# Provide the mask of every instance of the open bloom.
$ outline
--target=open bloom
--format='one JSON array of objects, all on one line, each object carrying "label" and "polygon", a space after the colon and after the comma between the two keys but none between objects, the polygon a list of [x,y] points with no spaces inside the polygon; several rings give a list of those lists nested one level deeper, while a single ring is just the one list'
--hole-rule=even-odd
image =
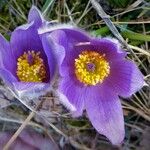
[{"label": "open bloom", "polygon": [[86,109],[89,118],[92,124],[98,132],[106,136],[113,144],[117,144],[121,143],[124,137],[124,124],[122,108],[120,103],[119,96],[126,97],[130,96],[137,91],[142,87],[144,83],[143,76],[135,64],[131,61],[125,59],[126,54],[121,48],[118,41],[110,38],[92,38],[82,31],[78,29],[71,27],[64,27],[58,26],[54,32],[54,28],[43,29],[38,32],[50,32],[49,38],[50,36],[60,48],[65,50],[65,56],[62,62],[59,67],[61,78],[59,89],[69,100],[76,108],[78,110],[74,114],[74,116],[78,116],[82,115],[83,110]]},{"label": "open bloom", "polygon": [[30,96],[38,96],[41,92],[42,91],[46,90],[50,85],[55,73],[57,63],[56,58],[54,52],[52,48],[46,39],[46,36],[44,36],[40,37],[38,33],[38,28],[47,24],[49,23],[45,21],[37,8],[33,6],[30,11],[29,14],[28,19],[28,23],[24,25],[18,27],[12,32],[10,42],[8,42],[1,34],[0,37],[0,75],[7,85],[11,87],[14,90],[18,92],[18,94],[29,94],[30,92]]},{"label": "open bloom", "polygon": [[[64,57],[63,50],[61,50],[61,56],[58,48],[54,46],[54,43],[49,39],[47,34],[39,35],[38,33],[38,29],[52,24],[51,22],[47,22],[42,16],[38,9],[34,5],[30,11],[28,17],[28,23],[24,25],[18,27],[12,32],[10,42],[8,42],[0,33],[0,76],[9,88],[21,102],[29,108],[33,108],[30,103],[34,102],[36,103],[39,96],[46,94],[47,91],[52,90],[53,85],[55,82],[55,78],[57,74],[58,66],[61,62],[63,57]],[[64,98],[64,99],[60,102],[69,107],[67,108],[75,111],[75,107]]]}]

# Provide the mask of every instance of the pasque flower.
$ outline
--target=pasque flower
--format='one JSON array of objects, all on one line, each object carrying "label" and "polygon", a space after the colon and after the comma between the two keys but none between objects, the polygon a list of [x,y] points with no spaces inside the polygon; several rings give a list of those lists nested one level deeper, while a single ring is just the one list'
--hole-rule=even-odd
[{"label": "pasque flower", "polygon": [[50,83],[53,79],[55,74],[57,62],[55,53],[57,50],[54,51],[52,47],[48,41],[46,39],[46,35],[44,35],[40,37],[38,33],[38,28],[48,24],[43,18],[41,14],[38,9],[34,6],[33,6],[30,11],[28,17],[28,23],[18,27],[12,32],[10,42],[8,42],[1,34],[0,37],[0,75],[7,85],[9,86],[20,94],[29,94],[30,92],[30,96],[38,96],[41,92],[46,90],[49,86],[50,88]]},{"label": "pasque flower", "polygon": [[104,135],[114,144],[119,144],[123,141],[124,135],[124,126],[123,113],[119,96],[126,97],[130,97],[134,93],[140,89],[144,84],[143,76],[137,67],[134,62],[130,61],[125,58],[126,52],[122,50],[120,45],[118,41],[111,38],[93,38],[86,34],[85,32],[73,27],[67,26],[66,27],[58,26],[59,27],[52,28],[43,29],[39,30],[40,33],[49,32],[49,37],[51,37],[59,49],[65,50],[65,54],[64,58],[62,62],[59,66],[59,70],[61,78],[59,86],[59,91],[63,93],[76,108],[78,110],[73,113],[74,116],[78,116],[82,115],[83,110],[86,109],[89,118],[92,124],[98,132]]}]

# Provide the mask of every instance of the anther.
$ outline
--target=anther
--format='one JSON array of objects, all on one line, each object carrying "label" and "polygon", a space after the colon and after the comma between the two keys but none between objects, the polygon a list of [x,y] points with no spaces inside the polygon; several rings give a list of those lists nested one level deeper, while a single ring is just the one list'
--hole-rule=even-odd
[{"label": "anther", "polygon": [[18,58],[17,67],[17,72],[16,72],[18,77],[20,81],[27,82],[41,82],[45,80],[46,76],[46,68],[43,60],[40,56],[40,52],[35,52],[32,50],[33,51],[23,52],[25,53]]},{"label": "anther", "polygon": [[110,71],[110,67],[108,61],[106,59],[104,54],[100,54],[97,52],[93,51],[89,51],[85,50],[80,54],[79,55],[77,59],[75,59],[75,72],[77,79],[81,82],[86,85],[95,85],[99,83],[102,83],[107,76],[109,75]]}]

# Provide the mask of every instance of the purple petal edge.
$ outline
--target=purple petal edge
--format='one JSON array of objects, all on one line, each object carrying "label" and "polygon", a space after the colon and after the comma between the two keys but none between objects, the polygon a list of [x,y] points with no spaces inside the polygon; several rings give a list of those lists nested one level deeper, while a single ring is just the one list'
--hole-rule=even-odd
[{"label": "purple petal edge", "polygon": [[127,60],[123,60],[121,61],[117,61],[112,64],[111,69],[110,76],[107,80],[106,83],[107,81],[108,86],[112,88],[117,94],[123,97],[129,97],[131,96],[143,87],[145,82],[144,81],[144,77],[136,65],[131,61]]},{"label": "purple petal edge", "polygon": [[122,110],[121,103],[117,95],[108,88],[110,87],[104,87],[104,86],[100,88],[98,87],[89,89],[88,96],[87,94],[85,104],[87,112],[87,113],[91,122],[94,127],[99,133],[104,135],[110,140],[112,144],[116,145],[120,145],[124,138],[125,133],[124,128],[124,123],[123,114]]},{"label": "purple petal edge", "polygon": [[37,27],[41,26],[44,21],[45,21],[41,13],[37,7],[36,6],[32,6],[29,12],[28,19],[29,24],[30,22],[34,21],[34,23],[35,23]]},{"label": "purple petal edge", "polygon": [[15,90],[17,94],[20,99],[26,98],[31,99],[37,98],[42,95],[46,94],[51,88],[52,87],[48,84],[50,83],[43,83],[27,82],[13,82],[13,85]]},{"label": "purple petal edge", "polygon": [[76,86],[76,84],[74,84],[73,80],[69,77],[65,76],[65,79],[62,79],[59,84],[60,84],[59,87],[60,92],[64,94],[72,105],[75,106],[76,110],[77,111],[72,112],[72,113],[74,117],[78,117],[81,116],[85,107],[84,108],[85,99],[86,99],[84,95],[86,95],[86,88],[84,88]]}]

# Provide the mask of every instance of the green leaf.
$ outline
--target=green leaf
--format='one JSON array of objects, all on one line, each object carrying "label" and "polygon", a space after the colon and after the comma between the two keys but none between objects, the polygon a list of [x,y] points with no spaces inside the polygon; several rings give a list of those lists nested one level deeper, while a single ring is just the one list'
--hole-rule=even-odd
[{"label": "green leaf", "polygon": [[122,31],[121,34],[124,38],[129,38],[127,39],[133,40],[146,41],[150,41],[150,35],[146,35],[134,32],[129,30],[124,30],[126,31]]},{"label": "green leaf", "polygon": [[110,32],[109,28],[106,26],[104,27],[103,27],[92,32],[93,35],[97,36],[102,35],[100,36],[105,36],[109,34]]},{"label": "green leaf", "polygon": [[[136,44],[140,43],[144,41],[148,41],[149,43],[150,39],[150,35],[146,35],[139,33],[134,32],[125,28],[124,26],[118,25],[116,26],[120,29],[120,33],[124,38],[128,38],[131,42],[134,41],[135,44],[132,45],[138,45]],[[103,27],[99,29],[92,32],[93,35],[98,36],[105,36],[109,34],[110,32],[109,28],[106,26],[104,27]],[[142,41],[140,42],[135,42],[136,41]]]},{"label": "green leaf", "polygon": [[67,124],[73,127],[76,127],[81,128],[87,125],[87,122],[84,120],[66,120]]},{"label": "green leaf", "polygon": [[130,45],[137,46],[144,43],[144,41],[133,40],[129,43],[132,44]]}]

